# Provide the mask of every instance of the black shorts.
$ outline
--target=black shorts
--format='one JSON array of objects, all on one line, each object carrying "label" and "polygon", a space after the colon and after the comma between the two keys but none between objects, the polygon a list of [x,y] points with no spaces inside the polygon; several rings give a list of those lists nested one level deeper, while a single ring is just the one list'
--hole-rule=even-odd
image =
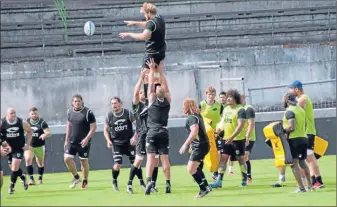
[{"label": "black shorts", "polygon": [[216,140],[216,146],[218,151],[221,151],[222,147],[223,147],[224,141],[222,137],[218,136],[218,138]]},{"label": "black shorts", "polygon": [[82,148],[80,144],[76,144],[68,143],[67,148],[65,154],[67,154],[72,156],[76,156],[77,153],[78,155],[81,159],[85,159],[89,158],[90,149],[90,145],[92,144],[88,143],[88,145],[86,147]]},{"label": "black shorts", "polygon": [[305,160],[307,157],[307,148],[308,142],[307,138],[293,138],[289,139],[289,144],[291,152],[293,159]]},{"label": "black shorts", "polygon": [[114,163],[121,164],[123,163],[123,155],[125,155],[129,157],[129,160],[132,165],[135,159],[135,147],[128,143],[125,144],[121,145],[117,145],[113,144],[112,151]]},{"label": "black shorts", "polygon": [[246,140],[244,139],[242,140],[238,140],[232,141],[232,144],[225,144],[225,139],[224,142],[223,149],[221,153],[224,154],[229,155],[234,157],[237,156],[243,156],[245,153],[245,144]]},{"label": "black shorts", "polygon": [[138,137],[138,141],[136,145],[136,154],[139,155],[146,155],[146,134],[139,134]]},{"label": "black shorts", "polygon": [[155,153],[161,155],[165,154],[169,154],[169,134],[168,129],[164,128],[160,128],[158,129],[149,129],[147,133],[146,142],[146,152],[149,153]]},{"label": "black shorts", "polygon": [[24,150],[22,149],[12,149],[12,152],[7,155],[8,157],[8,164],[11,165],[12,163],[12,159],[14,158],[22,160],[24,156]]},{"label": "black shorts", "polygon": [[149,69],[148,65],[145,63],[152,58],[153,58],[156,63],[157,64],[159,65],[161,61],[163,61],[165,58],[165,51],[160,52],[155,54],[147,54],[147,52],[144,56],[142,64],[142,67],[145,68]]},{"label": "black shorts", "polygon": [[307,148],[314,151],[314,145],[315,139],[315,135],[309,134],[307,135],[308,139],[308,143]]},{"label": "black shorts", "polygon": [[249,142],[248,146],[245,147],[245,151],[247,151],[251,153],[253,147],[255,143],[255,141],[249,141]]},{"label": "black shorts", "polygon": [[193,147],[192,145],[192,152],[191,152],[189,160],[191,161],[195,161],[199,162],[203,161],[204,157],[208,154],[210,148],[209,144],[203,144],[197,147]]}]

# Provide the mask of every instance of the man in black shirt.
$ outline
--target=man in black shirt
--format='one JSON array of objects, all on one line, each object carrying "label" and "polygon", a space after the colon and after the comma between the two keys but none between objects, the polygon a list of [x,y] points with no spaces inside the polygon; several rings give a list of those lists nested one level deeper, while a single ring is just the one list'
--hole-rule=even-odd
[{"label": "man in black shirt", "polygon": [[149,69],[146,63],[152,57],[158,66],[163,59],[164,61],[166,48],[165,35],[166,30],[165,25],[165,21],[163,17],[157,13],[156,6],[150,3],[145,2],[141,8],[141,13],[143,13],[146,21],[136,22],[138,21],[124,21],[129,26],[136,26],[144,29],[142,33],[120,33],[120,38],[130,37],[137,40],[145,40],[145,55],[143,60],[142,67]]},{"label": "man in black shirt", "polygon": [[202,118],[199,113],[199,109],[197,104],[194,100],[190,98],[185,98],[183,105],[183,113],[187,115],[186,124],[186,128],[189,134],[188,138],[179,150],[180,154],[183,154],[190,145],[191,144],[192,151],[190,155],[189,161],[187,167],[188,172],[190,173],[199,186],[200,190],[196,197],[199,198],[203,197],[209,193],[211,189],[208,185],[207,181],[204,174],[202,170],[203,160],[209,151],[210,148],[209,143],[209,139],[207,135],[203,119]]},{"label": "man in black shirt", "polygon": [[[155,156],[157,152],[159,153],[161,160],[166,181],[166,193],[171,193],[170,174],[170,164],[168,155],[169,153],[169,135],[167,126],[168,122],[170,107],[171,100],[171,96],[168,87],[167,81],[164,74],[163,69],[163,62],[158,66],[152,58],[147,63],[150,69],[149,76],[148,99],[149,97],[148,120],[148,124],[147,122],[148,130],[146,140],[147,162],[146,167],[147,185],[145,194],[148,195],[150,194],[153,183],[151,180],[155,162],[156,162]],[[160,78],[160,84],[155,84],[155,76]]]},{"label": "man in black shirt", "polygon": [[32,141],[30,150],[25,151],[24,156],[25,156],[26,166],[27,171],[30,177],[30,180],[29,185],[35,185],[35,181],[33,175],[34,172],[32,164],[33,164],[33,159],[35,155],[37,166],[38,164],[38,172],[39,176],[38,181],[39,184],[42,184],[42,179],[44,171],[44,167],[45,147],[45,142],[46,138],[50,136],[50,130],[47,123],[43,119],[39,117],[38,110],[35,106],[30,109],[30,115],[29,113],[30,118],[27,119],[27,123],[30,124],[31,127],[33,131]]},{"label": "man in black shirt", "polygon": [[68,169],[72,174],[74,178],[69,188],[75,188],[78,183],[80,182],[80,178],[77,172],[76,166],[73,158],[78,154],[80,159],[83,178],[82,189],[86,189],[88,183],[89,165],[88,160],[91,142],[91,138],[92,138],[96,130],[96,120],[94,115],[92,111],[88,108],[83,105],[83,99],[81,95],[75,94],[72,98],[72,108],[68,108],[67,114],[68,120],[66,128],[66,134],[64,146],[65,153],[64,158],[65,163]]},{"label": "man in black shirt", "polygon": [[[14,108],[8,108],[7,112],[6,117],[1,120],[1,132],[3,141],[6,141],[11,148],[11,153],[8,155],[12,157],[12,162],[10,166],[12,171],[11,178],[11,184],[9,190],[9,194],[14,194],[14,188],[18,177],[20,177],[23,181],[25,191],[28,189],[28,185],[26,182],[26,178],[23,174],[20,165],[23,157],[24,151],[29,149],[31,145],[32,139],[32,130],[30,126],[27,122],[20,118],[16,116],[16,112]],[[27,144],[25,144],[25,131],[27,134]]]},{"label": "man in black shirt", "polygon": [[[130,164],[133,165],[135,158],[135,145],[137,140],[136,133],[134,137],[133,127],[132,127],[134,120],[133,114],[126,109],[122,108],[122,104],[119,97],[115,97],[111,99],[112,110],[107,114],[104,127],[104,136],[107,142],[107,147],[112,149],[114,164],[112,170],[112,177],[113,179],[112,184],[114,191],[119,191],[117,180],[120,173],[120,169],[123,161],[123,154],[129,157]],[[127,188],[127,193],[132,194],[133,193],[132,186],[132,182],[129,181]],[[135,169],[131,167],[130,174],[133,174]],[[141,177],[141,185],[145,186],[144,180],[143,182]]]}]

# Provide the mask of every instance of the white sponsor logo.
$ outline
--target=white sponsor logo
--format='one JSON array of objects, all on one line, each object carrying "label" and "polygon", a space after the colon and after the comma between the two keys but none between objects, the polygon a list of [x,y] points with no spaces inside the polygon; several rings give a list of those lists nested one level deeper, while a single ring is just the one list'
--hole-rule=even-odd
[{"label": "white sponsor logo", "polygon": [[115,126],[115,130],[116,132],[119,131],[127,130],[128,128],[129,127],[125,124],[126,120],[127,119],[121,119],[119,120],[115,122],[114,121]]},{"label": "white sponsor logo", "polygon": [[34,126],[30,128],[35,132],[39,129],[38,128]]},{"label": "white sponsor logo", "polygon": [[15,138],[20,136],[20,133],[18,133],[19,127],[10,127],[12,128],[8,128],[6,131],[8,132],[7,135],[8,138]]}]

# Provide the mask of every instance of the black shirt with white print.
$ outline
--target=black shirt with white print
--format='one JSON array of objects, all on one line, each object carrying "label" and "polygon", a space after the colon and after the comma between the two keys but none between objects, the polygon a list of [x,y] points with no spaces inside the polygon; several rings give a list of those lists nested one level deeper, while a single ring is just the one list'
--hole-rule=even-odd
[{"label": "black shirt with white print", "polygon": [[44,135],[44,130],[48,128],[48,124],[41,118],[35,121],[30,118],[28,118],[27,121],[28,123],[31,127],[33,133],[32,135],[32,139],[31,146],[33,147],[37,147],[44,146],[45,144],[45,140],[40,139],[40,137],[43,133]]},{"label": "black shirt with white print", "polygon": [[17,118],[13,123],[9,123],[6,118],[3,118],[1,121],[1,127],[2,141],[6,141],[8,144],[12,149],[12,151],[19,150],[23,149],[23,148],[25,145],[25,136],[24,132],[23,121],[21,118],[17,117]]},{"label": "black shirt with white print", "polygon": [[132,123],[134,122],[134,118],[132,114],[126,109],[122,109],[122,111],[118,113],[113,112],[109,112],[106,117],[105,122],[109,127],[109,131],[110,139],[114,145],[123,145],[130,142],[130,141],[133,136],[133,132]]}]

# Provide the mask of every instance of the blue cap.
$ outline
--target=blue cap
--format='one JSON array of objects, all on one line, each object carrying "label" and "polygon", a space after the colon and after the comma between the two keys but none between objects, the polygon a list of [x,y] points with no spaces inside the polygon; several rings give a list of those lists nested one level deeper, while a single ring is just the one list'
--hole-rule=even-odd
[{"label": "blue cap", "polygon": [[296,80],[287,87],[292,88],[297,88],[302,89],[302,83],[298,80]]}]

